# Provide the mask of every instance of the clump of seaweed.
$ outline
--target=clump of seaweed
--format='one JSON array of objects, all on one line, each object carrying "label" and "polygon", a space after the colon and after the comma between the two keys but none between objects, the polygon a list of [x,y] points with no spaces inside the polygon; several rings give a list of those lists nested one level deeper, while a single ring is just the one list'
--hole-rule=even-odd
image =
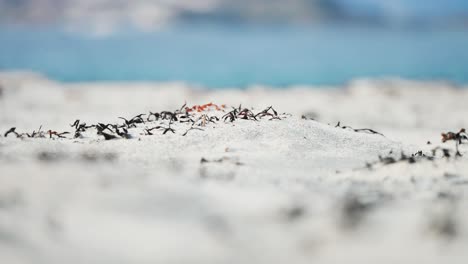
[{"label": "clump of seaweed", "polygon": [[243,108],[240,104],[238,108],[234,108],[229,112],[225,114],[222,118],[226,123],[226,121],[233,122],[237,120],[237,119],[250,120],[257,121],[262,118],[265,117],[270,117],[269,121],[270,120],[281,120],[280,116],[279,116],[277,111],[271,106],[270,106],[263,110],[255,114],[251,110],[247,108]]},{"label": "clump of seaweed", "polygon": [[431,161],[435,158],[432,156],[428,156],[422,153],[422,151],[417,152],[410,155],[407,155],[403,152],[401,152],[400,157],[397,158],[391,155],[385,156],[378,155],[378,160],[374,162],[370,162],[366,163],[366,168],[371,169],[376,165],[380,164],[383,165],[388,165],[397,163],[402,162],[406,162],[410,164],[415,163],[418,161],[425,160],[429,160]]},{"label": "clump of seaweed", "polygon": [[26,137],[29,138],[46,138],[46,133],[51,139],[54,138],[66,138],[65,134],[66,135],[70,133],[71,132],[59,132],[51,130],[49,130],[46,132],[42,130],[42,126],[41,125],[37,131],[35,130],[31,133],[19,133],[16,131],[16,127],[13,127],[8,130],[4,133],[4,137],[8,137],[11,134],[15,135],[18,138],[22,139]]},{"label": "clump of seaweed", "polygon": [[71,127],[75,128],[74,138],[80,138],[82,137],[82,133],[89,129],[90,128],[95,127],[95,125],[87,126],[87,124],[85,123],[80,123],[80,121],[78,118],[74,123],[70,125]]},{"label": "clump of seaweed", "polygon": [[371,162],[366,162],[365,168],[369,169],[373,169],[377,165],[389,165],[402,162],[412,164],[419,162],[426,161],[431,161],[431,162],[435,161],[438,157],[442,157],[448,159],[452,158],[456,158],[460,156],[459,150],[454,151],[450,149],[438,146],[432,149],[429,154],[425,154],[422,150],[420,150],[410,155],[408,155],[401,151],[400,157],[396,157],[392,155],[392,151],[386,156],[379,155],[377,161]]},{"label": "clump of seaweed", "polygon": [[270,117],[270,120],[275,120],[273,119],[281,120],[281,119],[278,115],[277,111],[271,106],[267,107],[267,108],[260,112],[255,115],[255,118],[261,118],[266,116]]},{"label": "clump of seaweed", "polygon": [[[133,138],[131,130],[135,129],[139,130],[141,135],[151,136],[155,135],[155,131],[161,131],[162,136],[169,133],[176,134],[176,124],[184,124],[189,127],[180,135],[185,136],[193,130],[205,131],[202,129],[210,124],[216,125],[220,120],[227,122],[233,122],[239,119],[245,120],[258,121],[266,117],[270,120],[280,120],[281,118],[277,111],[271,106],[254,114],[253,110],[240,106],[227,113],[225,111],[226,106],[211,103],[189,107],[184,103],[180,108],[173,111],[149,112],[148,114],[142,113],[136,115],[130,118],[118,117],[123,122],[117,123],[108,123],[98,122],[95,124],[88,124],[77,119],[69,125],[74,129],[74,132],[60,132],[53,130],[42,131],[42,125],[38,130],[31,133],[18,133],[15,126],[5,132],[4,136],[6,137],[12,134],[19,138],[29,137],[32,138],[40,138],[61,139],[68,138],[67,135],[72,134],[74,138],[84,138],[86,132],[93,131],[98,135],[104,137],[104,140],[127,139]],[[214,112],[213,114],[207,112]]]},{"label": "clump of seaweed", "polygon": [[117,117],[120,119],[124,120],[125,123],[123,124],[128,128],[130,128],[135,127],[136,129],[136,124],[140,124],[145,123],[143,116],[146,114],[139,114],[134,117],[128,120],[126,118],[122,117]]},{"label": "clump of seaweed", "polygon": [[444,143],[448,141],[455,141],[456,151],[456,156],[462,156],[462,155],[459,151],[459,145],[463,144],[464,141],[468,141],[468,134],[467,134],[465,129],[463,127],[459,132],[455,133],[456,132],[451,132],[441,133],[442,139],[442,143]]}]

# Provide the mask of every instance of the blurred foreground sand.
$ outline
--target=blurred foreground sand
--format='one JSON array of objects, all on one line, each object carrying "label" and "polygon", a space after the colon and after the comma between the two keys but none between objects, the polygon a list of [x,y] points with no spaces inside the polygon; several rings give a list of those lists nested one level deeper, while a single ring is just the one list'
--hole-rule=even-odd
[{"label": "blurred foreground sand", "polygon": [[[454,149],[454,142],[440,143],[440,132],[457,131],[466,124],[468,113],[468,89],[457,88],[442,82],[425,83],[400,80],[359,80],[341,88],[312,89],[307,87],[292,87],[285,89],[254,87],[247,90],[206,90],[179,83],[161,84],[141,83],[61,84],[33,74],[4,72],[0,77],[2,89],[0,100],[0,133],[16,126],[20,133],[39,129],[74,132],[70,126],[76,118],[89,124],[122,122],[117,116],[130,117],[143,113],[179,109],[182,104],[193,105],[212,102],[237,107],[240,103],[256,112],[273,105],[285,117],[279,120],[216,122],[182,136],[188,127],[183,124],[174,124],[175,133],[143,135],[144,128],[156,125],[148,122],[130,130],[133,138],[104,141],[103,137],[90,132],[80,139],[64,139],[0,137],[0,256],[5,263],[340,263],[466,263],[468,242],[468,176],[467,149],[464,144],[459,148],[464,157],[446,159],[438,155],[433,162],[421,159],[414,163],[403,162],[387,165],[378,164],[368,170],[365,163],[378,161],[378,155],[399,158],[401,151],[409,155],[420,150],[428,156],[437,145]],[[341,125],[375,129],[386,136],[362,133],[334,127],[339,120]],[[221,117],[225,112],[212,111],[207,114]]]}]

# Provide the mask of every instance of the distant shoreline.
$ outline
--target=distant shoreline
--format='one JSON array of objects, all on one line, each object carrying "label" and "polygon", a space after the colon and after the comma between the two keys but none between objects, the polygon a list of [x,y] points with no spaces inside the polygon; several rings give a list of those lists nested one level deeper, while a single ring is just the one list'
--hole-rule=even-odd
[{"label": "distant shoreline", "polygon": [[120,34],[95,37],[57,31],[13,30],[0,30],[0,40],[2,44],[0,51],[0,70],[27,70],[40,72],[52,79],[68,82],[115,81],[181,81],[209,88],[230,87],[246,87],[257,84],[281,87],[293,85],[336,86],[345,84],[356,78],[382,78],[396,76],[404,79],[421,80],[445,80],[462,85],[468,83],[466,71],[468,64],[468,36],[467,32],[438,30],[430,31],[370,30],[347,28],[262,28],[185,27],[157,32]]}]

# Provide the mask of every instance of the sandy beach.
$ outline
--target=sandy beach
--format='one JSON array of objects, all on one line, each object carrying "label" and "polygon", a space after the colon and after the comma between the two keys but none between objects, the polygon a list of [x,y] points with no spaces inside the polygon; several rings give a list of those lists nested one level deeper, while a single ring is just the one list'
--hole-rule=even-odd
[{"label": "sandy beach", "polygon": [[342,263],[466,263],[468,259],[468,179],[468,144],[460,144],[457,156],[455,139],[442,143],[441,134],[467,127],[468,107],[468,89],[444,82],[424,82],[395,79],[359,79],[340,87],[276,87],[252,86],[246,89],[211,90],[179,83],[60,83],[33,73],[5,72],[0,74],[0,254],[4,263]]}]

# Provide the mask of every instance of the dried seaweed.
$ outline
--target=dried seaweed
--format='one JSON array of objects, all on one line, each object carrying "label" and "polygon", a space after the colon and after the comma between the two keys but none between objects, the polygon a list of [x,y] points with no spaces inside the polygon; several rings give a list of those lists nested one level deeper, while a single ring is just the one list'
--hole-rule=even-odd
[{"label": "dried seaweed", "polygon": [[26,135],[30,138],[45,138],[46,136],[45,137],[45,133],[46,132],[42,131],[42,124],[36,132],[35,130],[30,134],[26,133]]},{"label": "dried seaweed", "polygon": [[189,131],[193,130],[197,130],[204,131],[203,129],[196,127],[192,127],[194,126],[190,127],[183,135],[182,133],[182,136],[186,136]]},{"label": "dried seaweed", "polygon": [[64,136],[71,133],[69,132],[59,132],[51,130],[48,130],[47,132],[49,136],[49,138],[53,139],[55,135],[56,138],[67,138]]},{"label": "dried seaweed", "polygon": [[379,135],[384,136],[383,134],[372,129],[366,128],[364,128],[356,129],[349,126],[341,126],[340,122],[338,122],[335,126],[335,128],[349,129],[355,132],[360,132],[372,134],[376,134]]},{"label": "dried seaweed", "polygon": [[120,119],[124,120],[124,125],[128,128],[136,127],[136,124],[140,124],[145,123],[143,116],[147,114],[139,114],[129,120],[123,117],[117,117]]},{"label": "dried seaweed", "polygon": [[[99,122],[89,125],[79,119],[74,120],[70,125],[74,130],[72,138],[83,138],[86,132],[93,129],[97,135],[103,136],[105,140],[122,139],[132,139],[131,129],[138,129],[143,130],[143,135],[155,135],[154,130],[160,130],[162,135],[170,133],[176,134],[174,123],[190,125],[181,135],[186,136],[190,131],[195,130],[205,131],[203,128],[210,124],[216,125],[221,119],[227,122],[233,122],[240,119],[244,120],[257,121],[266,117],[271,120],[276,119],[280,120],[281,118],[277,111],[271,105],[260,112],[254,113],[251,109],[239,107],[231,109],[232,111],[225,113],[225,105],[218,105],[211,103],[189,107],[184,103],[180,108],[173,111],[149,112],[148,114],[142,113],[129,118],[121,117],[117,117],[124,122],[118,123],[107,123]],[[34,131],[30,134],[28,133],[17,133],[16,128],[12,128],[5,133],[5,137],[12,134],[19,138],[27,137],[34,138],[43,138],[47,137],[51,139],[64,138],[71,132],[60,132],[52,130],[44,132],[41,126],[38,131]],[[141,124],[155,124],[151,127],[142,128]],[[206,113],[202,113],[213,110],[219,113],[213,115]],[[225,114],[220,117],[219,112],[223,112]]]},{"label": "dried seaweed", "polygon": [[20,137],[20,133],[19,135],[16,131],[16,127],[13,127],[11,128],[4,133],[4,137],[8,137],[9,134],[13,134],[17,136],[15,137]]},{"label": "dried seaweed", "polygon": [[463,144],[466,141],[468,141],[468,134],[467,134],[465,129],[463,128],[458,132],[457,133],[453,132],[441,133],[442,139],[442,143],[444,143],[448,141],[455,141],[456,151],[456,156],[462,156],[462,155],[459,151],[459,145]]},{"label": "dried seaweed", "polygon": [[106,133],[107,132],[100,131],[102,132],[99,132],[96,134],[104,136],[105,140],[110,140],[117,139],[118,137],[114,135]]},{"label": "dried seaweed", "polygon": [[453,154],[453,150],[446,148],[439,147],[435,147],[430,151],[431,155],[424,154],[421,150],[414,153],[410,155],[407,155],[402,151],[399,157],[392,156],[392,150],[387,156],[383,156],[379,155],[377,161],[371,162],[366,162],[365,168],[370,169],[374,168],[375,165],[389,165],[402,162],[411,164],[423,161],[435,161],[439,154],[444,158],[449,159],[453,157],[456,158],[459,156],[457,151]]}]

